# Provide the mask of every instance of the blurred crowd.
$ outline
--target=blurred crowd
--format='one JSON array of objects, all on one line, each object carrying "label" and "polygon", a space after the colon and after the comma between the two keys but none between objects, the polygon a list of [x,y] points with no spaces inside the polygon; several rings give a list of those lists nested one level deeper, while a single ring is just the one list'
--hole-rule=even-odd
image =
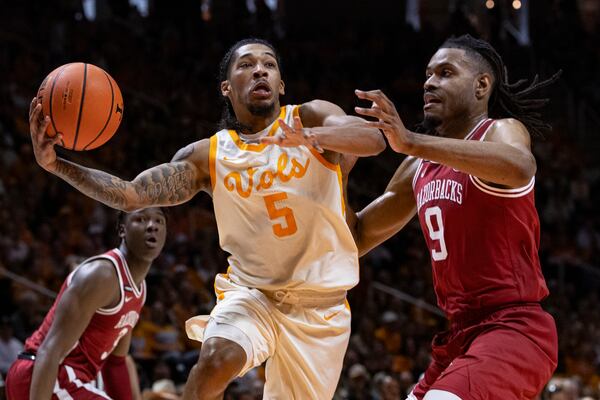
[{"label": "blurred crowd", "polygon": [[[286,90],[285,103],[296,104],[319,97],[336,103],[351,114],[355,105],[354,88],[381,88],[394,102],[409,127],[421,118],[423,76],[426,62],[448,34],[477,33],[491,41],[503,55],[513,79],[564,69],[562,82],[542,93],[553,100],[545,116],[555,129],[533,142],[538,165],[536,199],[542,225],[541,260],[551,294],[543,305],[555,317],[559,329],[560,359],[556,375],[544,390],[543,399],[600,398],[600,215],[594,207],[600,203],[600,160],[593,158],[600,146],[600,119],[578,111],[580,103],[600,110],[600,38],[598,2],[554,0],[530,5],[532,46],[522,47],[499,27],[502,0],[494,10],[482,11],[483,1],[423,1],[420,29],[405,23],[405,2],[383,1],[375,8],[362,1],[180,1],[176,7],[167,2],[151,1],[147,17],[125,0],[105,0],[91,22],[79,0],[4,2],[0,16],[0,258],[0,268],[56,292],[69,271],[83,259],[117,245],[115,212],[85,197],[37,166],[31,150],[27,117],[29,104],[44,76],[60,64],[81,60],[105,68],[117,80],[125,99],[124,119],[116,136],[98,151],[76,153],[60,150],[63,156],[89,166],[97,166],[129,180],[143,169],[170,159],[181,146],[212,134],[223,107],[216,79],[219,61],[229,46],[242,37],[255,36],[271,39],[281,52]],[[352,334],[336,399],[402,399],[428,364],[432,335],[446,327],[445,319],[375,288],[377,281],[435,305],[430,262],[417,221],[412,221],[403,231],[361,260],[361,283],[348,295],[353,315]],[[215,301],[212,285],[215,274],[225,270],[227,256],[220,250],[210,197],[200,194],[188,204],[170,209],[168,244],[148,276],[148,298],[130,346],[147,398],[174,399],[196,358],[201,344],[187,339],[183,328],[186,318],[209,312]],[[3,377],[27,337],[36,329],[54,299],[0,274],[0,371]],[[381,193],[402,158],[388,150],[376,158],[360,160],[349,179],[349,204],[358,210]],[[235,382],[228,391],[227,399],[261,399],[264,370],[258,368]],[[573,130],[590,117],[587,132]],[[435,11],[441,2],[447,5],[443,12]]]}]

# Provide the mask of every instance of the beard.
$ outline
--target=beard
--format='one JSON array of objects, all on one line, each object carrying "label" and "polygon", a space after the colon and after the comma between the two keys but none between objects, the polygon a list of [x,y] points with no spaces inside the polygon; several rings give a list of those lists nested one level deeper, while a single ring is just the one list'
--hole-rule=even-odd
[{"label": "beard", "polygon": [[272,104],[260,104],[262,105],[251,104],[248,106],[248,110],[253,116],[260,117],[267,117],[273,113],[275,108],[275,103],[270,103]]},{"label": "beard", "polygon": [[422,125],[426,132],[435,132],[436,128],[440,126],[442,123],[442,119],[438,118],[439,117],[425,115]]}]

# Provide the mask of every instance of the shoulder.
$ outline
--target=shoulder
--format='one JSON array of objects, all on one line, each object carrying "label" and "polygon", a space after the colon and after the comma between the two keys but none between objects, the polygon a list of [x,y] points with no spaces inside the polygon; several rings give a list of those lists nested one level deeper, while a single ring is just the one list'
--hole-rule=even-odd
[{"label": "shoulder", "polygon": [[178,150],[171,160],[172,162],[183,161],[191,161],[203,159],[208,157],[208,155],[210,144],[210,139],[206,138],[192,143]]},{"label": "shoulder", "polygon": [[485,139],[487,141],[509,142],[518,141],[523,141],[529,143],[530,139],[529,133],[525,125],[517,119],[511,118],[497,119],[490,127]]},{"label": "shoulder", "polygon": [[74,273],[69,284],[68,291],[76,292],[85,297],[105,297],[111,294],[115,294],[120,291],[118,275],[114,264],[107,259],[100,258],[82,264]]},{"label": "shoulder", "polygon": [[305,103],[299,106],[299,111],[300,117],[304,125],[309,127],[316,126],[322,126],[326,118],[332,116],[342,116],[346,114],[340,107],[333,103],[323,100],[316,99]]}]

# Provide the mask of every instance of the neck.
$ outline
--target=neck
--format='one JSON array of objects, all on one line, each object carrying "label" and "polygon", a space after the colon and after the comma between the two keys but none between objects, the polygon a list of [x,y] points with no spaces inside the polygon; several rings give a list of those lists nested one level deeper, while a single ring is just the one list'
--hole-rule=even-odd
[{"label": "neck", "polygon": [[130,272],[135,283],[138,288],[146,276],[149,270],[153,260],[149,260],[142,258],[138,257],[128,250],[126,243],[122,242],[119,248],[124,257],[127,262]]},{"label": "neck", "polygon": [[487,118],[488,114],[486,110],[473,112],[464,117],[453,118],[439,126],[437,130],[442,136],[450,138],[462,139],[483,119]]},{"label": "neck", "polygon": [[278,117],[280,113],[280,105],[278,101],[274,105],[273,110],[268,116],[259,116],[252,114],[245,106],[240,110],[235,110],[236,117],[242,125],[248,127],[248,129],[244,129],[241,133],[248,137],[249,136],[253,139],[252,135],[260,132],[273,123]]}]

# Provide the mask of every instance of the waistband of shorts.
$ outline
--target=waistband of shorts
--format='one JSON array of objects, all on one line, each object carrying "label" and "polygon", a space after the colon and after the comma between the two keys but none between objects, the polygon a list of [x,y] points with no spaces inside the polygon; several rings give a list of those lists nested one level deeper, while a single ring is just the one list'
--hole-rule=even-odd
[{"label": "waistband of shorts", "polygon": [[310,290],[277,290],[273,291],[265,290],[260,290],[264,295],[279,305],[283,304],[294,305],[299,305],[305,307],[330,307],[341,304],[346,300],[347,292],[345,291],[331,292],[322,292]]},{"label": "waistband of shorts", "polygon": [[30,351],[24,351],[20,353],[19,353],[17,357],[17,359],[24,360],[35,361],[36,359],[36,354]]},{"label": "waistband of shorts", "polygon": [[513,303],[495,306],[493,307],[486,307],[478,309],[465,311],[449,319],[452,328],[460,329],[467,326],[473,325],[485,319],[495,313],[510,308],[537,308],[541,309],[541,304],[538,302],[524,302],[522,303]]}]

